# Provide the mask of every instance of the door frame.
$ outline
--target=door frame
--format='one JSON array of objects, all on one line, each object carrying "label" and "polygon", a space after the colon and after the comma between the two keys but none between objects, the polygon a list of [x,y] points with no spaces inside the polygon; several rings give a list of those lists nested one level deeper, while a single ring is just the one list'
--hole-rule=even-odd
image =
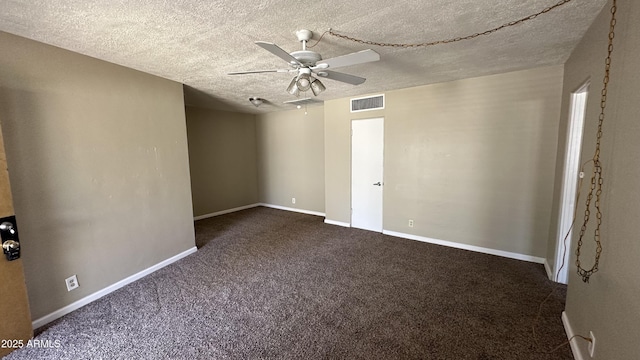
[{"label": "door frame", "polygon": [[382,160],[382,169],[381,180],[382,185],[380,186],[382,194],[381,199],[380,230],[368,230],[382,233],[384,230],[384,185],[385,183],[384,178],[385,173],[384,169],[385,155],[385,118],[382,116],[375,116],[377,117],[351,119],[350,124],[350,130],[351,134],[350,141],[350,202],[350,223],[353,228],[353,159],[353,123],[357,121],[374,120],[382,120]]},{"label": "door frame", "polygon": [[552,280],[565,284],[568,282],[568,271],[573,228],[572,224],[575,220],[576,197],[581,155],[582,141],[590,81],[588,80],[570,94],[570,102],[568,118],[562,184],[560,196],[560,203],[557,236],[556,253],[554,265],[554,271]]}]

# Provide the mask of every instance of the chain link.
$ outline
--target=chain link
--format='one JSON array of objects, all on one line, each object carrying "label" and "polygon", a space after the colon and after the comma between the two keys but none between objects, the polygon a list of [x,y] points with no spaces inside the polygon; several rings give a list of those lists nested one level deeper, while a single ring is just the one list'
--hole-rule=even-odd
[{"label": "chain link", "polygon": [[[602,221],[601,202],[602,187],[603,183],[602,166],[600,159],[600,151],[607,98],[608,86],[610,78],[611,58],[613,50],[613,41],[615,36],[616,14],[617,9],[616,0],[613,0],[611,11],[611,16],[608,40],[607,57],[605,61],[605,74],[603,80],[603,87],[601,93],[600,112],[596,137],[596,143],[593,160],[593,170],[589,194],[587,196],[585,213],[584,214],[584,221],[580,231],[576,252],[576,261],[577,271],[584,282],[589,282],[590,276],[594,273],[598,271],[600,256],[602,252],[601,236],[600,229]],[[591,203],[594,198],[595,191],[596,228],[594,230],[594,240],[596,244],[595,258],[594,264],[591,269],[584,269],[581,265],[580,256],[583,243],[583,238],[586,232],[591,213],[590,208]]]},{"label": "chain link", "polygon": [[363,44],[385,47],[412,48],[423,47],[445,44],[468,40],[482,36],[489,35],[505,28],[515,26],[534,19],[543,14],[547,13],[572,1],[573,0],[560,0],[559,2],[538,12],[517,20],[511,21],[495,28],[469,35],[447,39],[421,43],[387,43],[364,40],[337,33],[331,29],[327,31],[330,35],[347,40]]}]

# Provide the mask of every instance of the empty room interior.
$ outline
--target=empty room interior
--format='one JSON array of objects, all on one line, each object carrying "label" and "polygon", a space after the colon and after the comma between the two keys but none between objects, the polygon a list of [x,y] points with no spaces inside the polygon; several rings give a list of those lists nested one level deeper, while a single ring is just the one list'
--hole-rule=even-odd
[{"label": "empty room interior", "polygon": [[251,3],[178,1],[109,2],[92,0],[32,1],[0,0],[0,109],[2,273],[0,323],[0,355],[10,359],[568,359],[631,360],[640,358],[640,220],[640,70],[640,3],[629,0],[503,0],[302,2],[269,0]]}]

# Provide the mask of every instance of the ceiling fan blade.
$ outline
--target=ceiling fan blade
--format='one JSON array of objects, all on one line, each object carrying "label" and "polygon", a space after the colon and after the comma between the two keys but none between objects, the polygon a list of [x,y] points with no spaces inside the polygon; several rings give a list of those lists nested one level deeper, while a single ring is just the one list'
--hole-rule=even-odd
[{"label": "ceiling fan blade", "polygon": [[317,66],[321,64],[327,64],[331,68],[335,68],[342,67],[359,64],[376,61],[380,60],[380,55],[376,52],[370,49],[362,51],[344,55],[328,59],[322,60],[318,62]]},{"label": "ceiling fan blade", "polygon": [[[258,70],[250,71],[232,72],[227,74],[230,75],[238,75],[249,74],[266,73],[270,73],[274,72],[281,73],[286,73],[292,71],[288,69],[277,69],[275,70]],[[291,70],[295,71],[295,68]]]},{"label": "ceiling fan blade", "polygon": [[256,41],[255,44],[259,46],[277,56],[281,58],[287,62],[291,64],[295,64],[300,66],[304,66],[299,61],[284,50],[276,45],[272,43],[260,41]]},{"label": "ceiling fan blade", "polygon": [[330,79],[347,83],[354,85],[358,85],[363,83],[367,80],[364,78],[344,73],[326,70],[321,71],[316,74],[321,77]]}]

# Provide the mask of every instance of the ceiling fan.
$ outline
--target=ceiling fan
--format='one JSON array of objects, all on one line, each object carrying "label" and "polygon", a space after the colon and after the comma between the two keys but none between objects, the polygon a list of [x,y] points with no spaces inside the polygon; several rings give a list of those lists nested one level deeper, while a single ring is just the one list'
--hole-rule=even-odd
[{"label": "ceiling fan", "polygon": [[286,69],[262,70],[235,72],[229,73],[229,75],[239,75],[274,72],[279,73],[297,73],[287,88],[288,93],[298,96],[300,92],[311,90],[313,94],[317,95],[326,89],[320,81],[318,77],[339,81],[354,85],[362,84],[366,79],[361,77],[334,71],[332,69],[376,61],[380,59],[379,54],[370,49],[361,51],[323,60],[321,54],[306,49],[306,44],[311,38],[313,34],[311,30],[300,30],[296,32],[297,39],[302,43],[302,50],[289,53],[278,46],[272,43],[260,41],[254,43],[259,46],[284,60],[289,64],[290,68]]}]

